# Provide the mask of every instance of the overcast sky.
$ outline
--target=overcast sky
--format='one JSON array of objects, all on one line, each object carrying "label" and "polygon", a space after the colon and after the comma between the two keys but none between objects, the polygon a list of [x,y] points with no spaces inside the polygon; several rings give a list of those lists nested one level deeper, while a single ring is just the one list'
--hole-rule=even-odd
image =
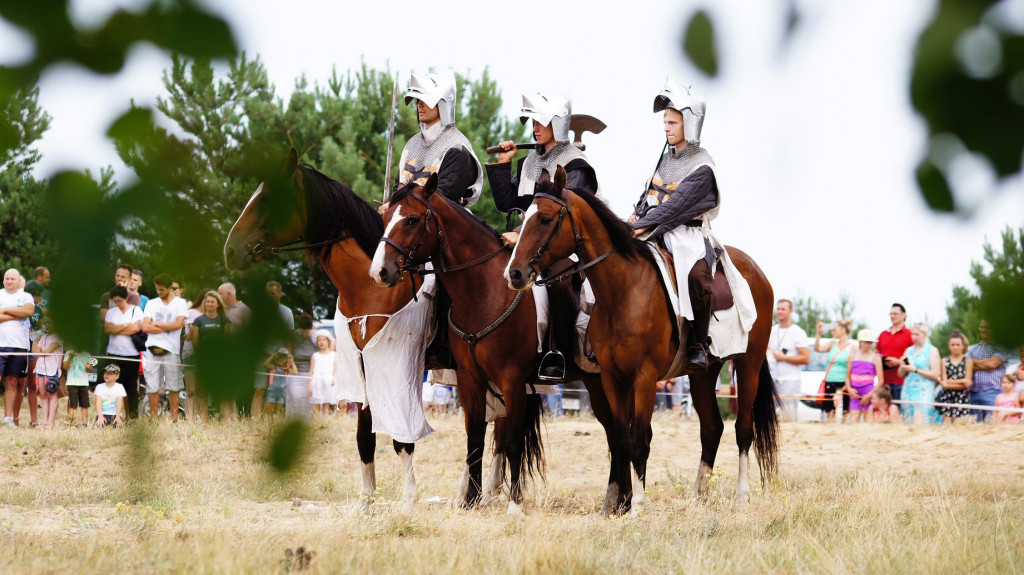
[{"label": "overcast sky", "polygon": [[[1001,229],[1024,223],[1024,185],[1019,178],[980,206],[970,220],[932,215],[923,204],[912,175],[925,141],[924,126],[911,109],[907,87],[914,41],[931,16],[934,1],[800,1],[801,21],[788,45],[783,42],[785,2],[738,0],[709,5],[720,41],[720,76],[711,81],[684,60],[678,47],[686,20],[699,3],[663,1],[604,3],[576,1],[540,3],[400,2],[341,3],[305,1],[219,0],[215,7],[232,23],[243,49],[262,58],[279,95],[286,98],[300,74],[323,85],[335,66],[341,72],[366,64],[403,73],[449,67],[475,78],[487,66],[504,94],[504,114],[517,116],[523,91],[553,91],[572,96],[574,111],[597,116],[609,125],[605,133],[587,138],[587,155],[596,169],[606,200],[625,218],[664,144],[660,116],[651,112],[652,101],[667,76],[707,93],[708,109],[701,141],[715,159],[722,193],[721,213],[713,226],[721,241],[742,248],[759,262],[781,298],[802,292],[830,302],[844,289],[856,301],[856,316],[877,330],[886,327],[889,303],[904,302],[912,319],[942,320],[953,283],[971,285],[968,270],[986,238],[997,243]],[[118,76],[101,78],[67,66],[48,73],[41,82],[41,103],[54,119],[40,147],[44,158],[37,172],[44,177],[59,169],[114,166],[122,179],[130,176],[103,135],[110,122],[132,101],[150,106],[163,91],[161,78],[170,58],[150,47],[139,47]],[[80,0],[72,3],[75,17],[85,23],[101,23],[114,7],[138,5],[139,1]],[[0,26],[0,63],[15,61],[32,51],[7,25]],[[981,191],[963,194],[970,202],[984,196],[985,173],[973,180]]]}]

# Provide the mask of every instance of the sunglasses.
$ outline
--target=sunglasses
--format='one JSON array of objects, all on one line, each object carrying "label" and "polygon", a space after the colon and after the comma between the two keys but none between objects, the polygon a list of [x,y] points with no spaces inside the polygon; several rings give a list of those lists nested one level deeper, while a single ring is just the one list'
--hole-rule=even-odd
[{"label": "sunglasses", "polygon": [[171,288],[169,289],[174,290],[179,290],[182,288],[179,286],[175,286],[173,285],[169,287]]}]

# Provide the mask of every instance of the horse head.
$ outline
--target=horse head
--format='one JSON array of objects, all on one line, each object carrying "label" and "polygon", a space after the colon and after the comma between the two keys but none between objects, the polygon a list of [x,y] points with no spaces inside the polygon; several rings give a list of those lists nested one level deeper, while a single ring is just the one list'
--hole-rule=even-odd
[{"label": "horse head", "polygon": [[566,174],[562,166],[558,166],[553,181],[543,178],[538,182],[533,202],[525,213],[518,240],[504,275],[510,289],[521,290],[528,289],[537,276],[555,261],[566,258],[576,250],[575,226],[563,226],[566,216],[572,217],[567,204],[568,199],[565,190]]},{"label": "horse head", "polygon": [[436,222],[436,216],[430,206],[430,200],[437,191],[437,173],[431,175],[423,186],[411,183],[398,190],[390,202],[388,209],[384,215],[385,231],[374,255],[369,272],[370,276],[378,286],[394,286],[403,274],[412,266],[427,262],[436,249],[438,242],[438,228]]},{"label": "horse head", "polygon": [[283,171],[273,175],[261,182],[230,230],[224,246],[224,259],[227,269],[235,271],[247,270],[273,248],[301,238],[305,231],[307,216],[302,174],[298,167],[298,155],[293,147],[286,160]]}]

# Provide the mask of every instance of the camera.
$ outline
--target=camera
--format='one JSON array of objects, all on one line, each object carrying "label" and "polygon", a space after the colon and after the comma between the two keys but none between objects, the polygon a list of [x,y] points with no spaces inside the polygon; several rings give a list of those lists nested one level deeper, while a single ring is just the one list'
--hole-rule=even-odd
[{"label": "camera", "polygon": [[905,357],[904,356],[903,361],[904,364],[909,366],[910,365],[910,361],[909,358]]},{"label": "camera", "polygon": [[824,333],[832,331],[835,327],[835,323],[827,323],[823,322],[821,330],[823,334]]}]

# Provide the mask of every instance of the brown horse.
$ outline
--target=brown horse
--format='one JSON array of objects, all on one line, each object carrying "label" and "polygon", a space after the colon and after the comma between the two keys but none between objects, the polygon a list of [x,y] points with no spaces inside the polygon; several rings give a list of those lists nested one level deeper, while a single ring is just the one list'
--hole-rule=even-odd
[{"label": "brown horse", "polygon": [[[472,505],[478,500],[484,439],[486,430],[485,405],[491,382],[500,390],[506,412],[503,455],[497,448],[487,492],[493,491],[507,461],[510,484],[509,514],[520,514],[524,475],[543,470],[543,452],[540,434],[541,401],[537,394],[527,394],[527,383],[534,381],[538,362],[537,318],[533,294],[530,290],[515,292],[507,289],[502,278],[511,250],[505,248],[494,230],[438,191],[436,174],[422,187],[411,184],[396,192],[385,215],[387,230],[376,252],[370,274],[380,285],[402,285],[400,279],[408,267],[431,259],[435,273],[452,298],[450,325],[452,351],[456,358],[460,399],[465,410],[468,452],[462,493],[463,505]],[[573,373],[592,389],[592,405],[597,417],[607,423],[611,417],[597,378],[585,378],[578,371]],[[499,439],[502,431],[496,428],[495,435]]]},{"label": "brown horse", "polygon": [[[613,472],[618,509],[632,507],[635,514],[641,504],[652,435],[650,422],[655,402],[656,382],[668,373],[678,350],[686,345],[680,339],[672,307],[646,244],[633,239],[631,231],[598,197],[564,190],[565,172],[559,166],[553,182],[542,183],[526,216],[519,240],[505,274],[510,287],[522,291],[552,262],[575,253],[586,268],[596,302],[588,333],[601,366],[603,387],[614,416],[614,449],[620,453],[618,470]],[[745,504],[749,496],[748,449],[754,441],[763,482],[775,473],[777,448],[776,392],[766,364],[766,350],[771,326],[773,290],[758,266],[744,253],[730,246],[729,255],[751,288],[758,317],[749,335],[746,352],[735,359],[738,390],[737,442],[739,450],[738,501]],[[724,426],[717,404],[714,382],[724,363],[715,359],[704,373],[690,373],[692,399],[701,423],[702,454],[695,485],[698,498],[705,497]],[[631,460],[639,485],[633,492],[629,466]]]},{"label": "brown horse", "polygon": [[[286,160],[285,177],[279,182],[262,182],[230,231],[224,247],[225,265],[232,270],[246,270],[268,253],[300,249],[321,264],[339,291],[338,309],[346,318],[365,316],[365,332],[357,322],[346,326],[360,350],[384,327],[388,316],[400,310],[411,300],[421,281],[407,282],[393,290],[379,290],[363,271],[370,265],[370,257],[384,229],[382,219],[375,209],[342,184],[306,165],[300,165],[294,148]],[[374,456],[376,443],[370,407],[362,406],[357,419],[357,443],[362,465],[361,499],[364,506],[371,504],[376,486]],[[415,444],[394,441],[394,450],[402,458],[404,479],[403,502],[408,505],[415,501],[417,494],[412,458]],[[343,324],[335,329],[347,329]]]}]

